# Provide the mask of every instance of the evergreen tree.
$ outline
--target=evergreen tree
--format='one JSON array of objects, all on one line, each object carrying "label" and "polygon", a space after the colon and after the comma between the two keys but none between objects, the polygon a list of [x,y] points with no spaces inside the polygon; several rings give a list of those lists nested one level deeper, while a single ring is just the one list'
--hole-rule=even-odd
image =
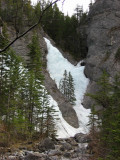
[{"label": "evergreen tree", "polygon": [[69,71],[69,75],[68,75],[66,70],[65,69],[63,76],[63,77],[60,81],[59,85],[59,89],[62,94],[64,94],[64,95],[68,101],[71,101],[69,102],[73,105],[75,105],[76,98],[75,97],[74,91],[75,91],[74,85],[74,81],[72,76],[70,72]]},{"label": "evergreen tree", "polygon": [[[76,8],[76,12],[72,17],[66,16],[60,11],[56,3],[53,6],[49,7],[49,9],[45,11],[44,15],[43,15],[41,23],[43,28],[45,31],[57,44],[59,46],[65,51],[69,51],[69,52],[78,61],[86,57],[87,53],[87,45],[86,37],[87,37],[83,30],[81,34],[78,30],[78,25],[85,25],[86,23],[87,17],[87,13],[83,13],[83,10],[81,6],[77,6]],[[11,0],[4,0],[5,5],[6,6],[1,8],[1,16],[3,20],[10,24],[12,23],[14,26],[16,33],[16,37],[17,37],[25,31],[26,27],[30,26],[34,24],[38,21],[43,10],[50,5],[50,1],[47,2],[43,0],[44,1],[39,1],[34,7],[32,6],[30,0],[24,0],[26,1],[21,0],[17,1]]]},{"label": "evergreen tree", "polygon": [[61,94],[62,92],[67,99],[68,93],[68,78],[67,71],[65,69],[63,76],[63,77],[60,81],[59,88],[61,92]]},{"label": "evergreen tree", "polygon": [[101,120],[99,118],[97,114],[97,111],[95,110],[95,106],[92,106],[91,108],[91,112],[89,116],[89,120],[88,124],[89,128],[89,136],[91,140],[91,141],[88,145],[88,146],[90,149],[90,154],[93,154],[92,159],[92,160],[95,159],[93,160],[97,159],[98,156],[100,152],[100,143],[99,145],[100,139],[100,132],[99,132],[101,125]]},{"label": "evergreen tree", "polygon": [[[38,36],[35,34],[34,33],[32,40],[32,41],[28,46],[30,50],[29,54],[31,58],[30,62],[28,68],[29,66],[30,73],[32,70],[33,79],[35,84],[33,86],[33,84],[30,86],[33,87],[33,92],[31,87],[30,90],[30,93],[32,90],[32,93],[27,95],[31,95],[35,97],[31,97],[30,99],[32,99],[32,108],[29,109],[31,113],[32,116],[33,114],[33,123],[31,123],[31,127],[32,126],[40,131],[40,135],[44,135],[49,136],[51,135],[51,132],[55,132],[54,129],[54,119],[52,115],[55,111],[50,107],[48,94],[46,90],[44,89],[43,84],[43,78],[44,80],[42,73],[41,55],[39,44]],[[52,125],[52,129],[50,129],[51,127]],[[30,106],[29,104],[28,106]],[[32,109],[32,113],[31,111]],[[31,76],[30,77],[31,79]]]},{"label": "evergreen tree", "polygon": [[[7,50],[7,51],[0,54],[0,95],[1,95],[0,97],[1,115],[4,114],[6,114],[7,110],[7,105],[9,101],[8,102],[9,92],[8,85],[12,84],[11,83],[10,76],[9,78],[10,72],[10,65],[11,67],[10,62],[11,61],[10,56],[11,56],[13,52],[11,50]],[[0,48],[4,48],[8,43],[7,27],[5,23],[3,23],[3,29],[2,31],[3,35],[0,35]]]},{"label": "evergreen tree", "polygon": [[[42,74],[41,52],[40,50],[38,36],[34,34],[31,42],[28,46],[30,50],[29,54],[31,58],[30,61],[28,69],[25,68],[21,59],[17,56],[16,56],[14,51],[10,50],[9,50],[5,53],[1,55],[0,84],[0,109],[1,107],[0,114],[0,122],[2,121],[7,129],[9,135],[10,135],[11,139],[14,139],[15,137],[19,139],[24,137],[24,139],[32,138],[35,134],[39,134],[39,137],[43,134],[47,136],[51,136],[52,134],[56,132],[54,127],[55,125],[54,118],[53,116],[55,112],[55,110],[50,106],[49,101],[49,97],[47,92],[44,88],[43,84],[43,80],[44,78]],[[4,44],[0,47],[4,47],[5,42]],[[0,136],[1,138],[1,133]]]},{"label": "evergreen tree", "polygon": [[92,0],[91,1],[89,5],[89,9],[90,11],[93,4]]},{"label": "evergreen tree", "polygon": [[48,137],[52,137],[54,136],[55,138],[56,134],[55,123],[55,119],[57,119],[56,111],[53,106],[50,106],[50,102],[49,97],[47,90],[44,89],[44,93],[42,94],[44,94],[43,98],[44,106],[42,106],[44,111],[44,127],[43,127],[45,135]]},{"label": "evergreen tree", "polygon": [[67,99],[68,87],[67,88],[68,85],[68,80],[67,82],[68,77],[67,72],[65,69],[63,76],[63,93]]},{"label": "evergreen tree", "polygon": [[74,105],[75,105],[75,101],[76,101],[74,90],[75,91],[74,85],[74,81],[72,76],[70,72],[69,71],[68,82],[68,98],[71,104]]},{"label": "evergreen tree", "polygon": [[[113,83],[112,84],[109,82],[109,78],[107,74],[104,72],[101,78],[98,83],[101,86],[99,91],[95,94],[97,95],[90,95],[95,101],[97,105],[100,105],[104,108],[96,113],[99,118],[100,116],[100,121],[101,121],[100,125],[96,126],[98,127],[97,133],[95,135],[99,134],[99,141],[96,143],[98,143],[97,150],[94,154],[94,156],[97,160],[98,157],[102,159],[100,160],[104,160],[111,159],[109,160],[119,159],[120,157],[120,152],[119,154],[120,146],[119,144],[120,140],[120,130],[118,129],[120,126],[119,127],[120,117],[120,102],[119,98],[120,94],[120,77],[118,76],[116,76]],[[92,116],[94,116],[93,114],[92,112]],[[95,123],[97,123],[96,121],[95,119]]]},{"label": "evergreen tree", "polygon": [[78,4],[75,10],[77,12],[75,14],[79,25],[83,12],[83,6],[80,6]]},{"label": "evergreen tree", "polygon": [[28,45],[28,47],[30,50],[30,52],[28,53],[30,57],[30,61],[28,65],[28,67],[29,69],[34,71],[35,75],[35,78],[40,80],[41,82],[42,83],[44,79],[43,75],[42,74],[42,57],[40,49],[39,40],[38,36],[35,32],[32,38],[32,42]]}]

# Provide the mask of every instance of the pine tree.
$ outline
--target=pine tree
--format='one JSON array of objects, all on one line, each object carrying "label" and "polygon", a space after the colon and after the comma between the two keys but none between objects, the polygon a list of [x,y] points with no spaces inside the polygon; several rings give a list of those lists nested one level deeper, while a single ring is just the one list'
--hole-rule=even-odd
[{"label": "pine tree", "polygon": [[[0,123],[4,123],[6,129],[9,133],[11,139],[15,138],[32,138],[36,134],[46,134],[46,136],[50,136],[55,133],[55,115],[56,111],[55,111],[53,106],[50,106],[49,102],[49,98],[48,94],[43,85],[44,76],[42,74],[42,57],[39,45],[39,37],[35,32],[28,47],[29,49],[30,61],[27,69],[25,65],[24,65],[20,57],[18,57],[14,51],[10,49],[0,55],[0,114]],[[0,15],[8,22],[12,22],[15,28],[17,37],[19,33],[23,31],[23,26],[24,22],[30,24],[33,22],[27,22],[34,17],[38,20],[38,13],[42,10],[41,6],[37,5],[35,10],[30,4],[29,0],[22,1],[24,0],[17,1],[9,0],[5,0],[5,8],[0,9]],[[3,31],[3,36],[0,35],[0,49],[3,49],[8,43],[8,39],[6,30],[7,28],[4,22],[2,27]],[[57,17],[63,17],[60,13],[56,5],[54,8],[54,10],[57,13]],[[60,38],[60,32],[58,29],[58,37]],[[57,26],[61,25],[60,21]],[[51,14],[53,9],[51,6]],[[22,20],[25,19],[25,21]],[[32,15],[33,12],[33,17]]]},{"label": "pine tree", "polygon": [[[101,105],[103,107],[99,112],[98,110],[97,116],[100,117],[100,125],[96,126],[98,127],[98,130],[96,134],[95,135],[99,134],[99,139],[98,143],[97,150],[94,155],[96,158],[97,159],[98,157],[102,159],[100,160],[104,160],[111,159],[109,160],[119,159],[120,157],[120,152],[119,154],[120,146],[119,144],[120,140],[120,130],[118,129],[120,126],[119,127],[120,115],[120,102],[119,98],[120,94],[120,80],[119,76],[116,76],[113,83],[112,84],[109,82],[109,78],[107,74],[104,72],[101,78],[98,83],[101,86],[99,91],[95,94],[97,95],[90,95],[95,101],[97,105]],[[92,114],[94,117],[93,113]]]},{"label": "pine tree", "polygon": [[75,101],[76,101],[74,90],[75,91],[74,85],[74,81],[72,76],[70,72],[69,71],[69,75],[68,75],[66,70],[65,69],[63,76],[63,77],[60,81],[59,85],[59,89],[62,94],[64,94],[65,98],[69,101],[71,101],[69,102],[73,105],[75,105]]},{"label": "pine tree", "polygon": [[100,148],[99,145],[100,147],[99,141],[100,143],[100,133],[99,131],[101,126],[101,122],[99,118],[96,109],[95,111],[95,106],[92,106],[91,108],[91,112],[89,116],[89,120],[88,124],[89,128],[89,136],[91,140],[91,141],[88,145],[88,146],[90,150],[90,154],[94,154],[93,155],[91,159],[93,160],[94,158],[94,160],[97,159],[98,156],[100,152]]},{"label": "pine tree", "polygon": [[55,119],[57,119],[56,111],[53,106],[50,105],[49,95],[48,94],[47,90],[44,89],[44,95],[43,99],[44,103],[43,110],[44,108],[44,125],[43,129],[44,127],[44,132],[47,137],[53,137],[54,134],[54,138],[56,136],[55,121]]},{"label": "pine tree", "polygon": [[72,76],[70,72],[69,71],[68,82],[68,98],[71,104],[74,105],[75,105],[75,101],[76,101],[74,90],[75,91],[74,85],[74,81]]},{"label": "pine tree", "polygon": [[42,57],[40,49],[39,40],[38,36],[35,32],[33,36],[32,35],[32,40],[30,44],[29,43],[28,47],[30,50],[30,52],[28,53],[30,57],[30,61],[28,67],[30,70],[34,70],[35,75],[36,79],[39,79],[42,83],[44,79],[44,78],[42,74]]},{"label": "pine tree", "polygon": [[61,92],[62,93],[63,93],[66,98],[67,98],[68,93],[67,95],[68,91],[68,78],[67,71],[65,69],[63,76],[63,77],[60,81],[59,88]]},{"label": "pine tree", "polygon": [[83,12],[83,6],[80,6],[78,4],[75,10],[77,12],[75,14],[77,18],[78,23],[79,25]]},{"label": "pine tree", "polygon": [[[5,85],[6,85],[6,75],[8,71],[6,68],[7,67],[6,65],[8,59],[9,59],[8,55],[9,57],[8,51],[6,52],[4,52],[0,54],[0,103],[1,101],[0,105],[1,111],[0,110],[1,114],[1,115],[5,113],[6,112],[5,105],[6,100],[7,96],[6,93],[7,93]],[[1,34],[0,37],[0,49],[4,48],[8,43],[7,27],[5,23],[4,23],[2,28],[2,32],[3,36]]]},{"label": "pine tree", "polygon": [[[33,126],[33,131],[35,127],[37,132],[38,129],[40,133],[40,135],[44,135],[49,136],[51,135],[51,132],[55,132],[54,125],[54,119],[52,115],[55,110],[53,110],[49,103],[49,98],[48,94],[46,90],[43,86],[43,78],[44,80],[42,73],[41,55],[39,44],[38,37],[38,36],[35,34],[34,33],[32,40],[32,41],[28,46],[30,50],[29,54],[31,58],[30,62],[28,67],[30,72],[32,71],[32,76],[34,76],[32,79],[30,75],[30,79],[32,80],[32,82],[31,86],[34,89],[30,88],[28,95],[35,96],[28,99],[31,99],[32,106],[33,107],[28,110],[31,112],[31,116],[33,116],[31,126]],[[31,92],[32,90],[32,93],[29,93]],[[27,105],[30,106],[30,104]],[[33,83],[34,81],[34,85]]]}]

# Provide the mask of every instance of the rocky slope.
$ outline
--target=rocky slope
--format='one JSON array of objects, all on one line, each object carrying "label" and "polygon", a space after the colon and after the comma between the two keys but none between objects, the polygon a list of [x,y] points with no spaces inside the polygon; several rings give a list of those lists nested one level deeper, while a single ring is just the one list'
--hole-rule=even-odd
[{"label": "rocky slope", "polygon": [[16,149],[14,149],[8,148],[7,151],[9,151],[5,154],[3,156],[1,151],[0,158],[2,160],[6,159],[9,160],[79,160],[89,160],[91,155],[90,154],[90,149],[87,145],[87,144],[90,140],[88,136],[81,133],[77,134],[76,133],[75,137],[67,139],[55,139],[53,140],[49,138],[44,139],[42,142],[36,142],[34,143],[30,142],[22,144]]},{"label": "rocky slope", "polygon": [[[40,44],[40,46],[42,54],[42,59],[44,68],[43,73],[45,77],[45,79],[44,83],[46,88],[55,101],[57,102],[61,112],[62,112],[63,118],[72,126],[76,128],[78,128],[79,127],[78,120],[76,113],[72,106],[64,97],[59,90],[58,90],[54,80],[53,81],[49,74],[46,68],[47,62],[46,63],[47,47],[43,37],[46,37],[51,40],[54,45],[56,44],[50,39],[51,38],[47,35],[46,35],[42,29],[36,28],[37,33],[38,33]],[[27,34],[27,35],[20,39],[15,42],[12,46],[12,47],[16,52],[19,55],[25,60],[25,62],[29,61],[29,55],[28,57],[29,50],[27,46],[31,41],[33,33],[32,30],[31,32]],[[13,39],[15,35],[15,32],[13,27],[8,27],[9,38]]]},{"label": "rocky slope", "polygon": [[[105,70],[110,76],[110,80],[111,82],[113,78],[120,70],[120,52],[117,56],[118,58],[116,59],[116,53],[120,46],[120,0],[96,0],[96,1],[91,8],[88,19],[87,35],[88,37],[87,41],[88,43],[88,53],[86,61],[85,74],[90,80],[90,83],[87,90],[88,93],[92,93],[94,94],[98,89],[96,82],[100,77],[103,71]],[[89,108],[93,103],[93,102],[90,98],[85,96],[84,99],[83,103],[84,107]]]}]

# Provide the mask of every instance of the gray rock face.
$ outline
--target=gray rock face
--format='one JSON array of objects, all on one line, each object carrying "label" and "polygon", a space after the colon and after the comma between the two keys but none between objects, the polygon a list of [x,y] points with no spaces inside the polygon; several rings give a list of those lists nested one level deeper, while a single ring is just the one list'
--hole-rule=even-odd
[{"label": "gray rock face", "polygon": [[[30,57],[28,55],[29,52],[28,45],[29,44],[31,43],[32,37],[34,33],[34,31],[30,31],[30,32],[26,34],[26,35],[19,39],[14,43],[13,42],[12,48],[16,51],[16,55],[17,54],[23,58],[24,61],[25,59],[25,63],[27,60],[28,62]],[[40,43],[40,47],[42,54],[43,58],[42,56],[42,59],[44,62],[42,63],[46,63],[45,59],[47,52],[47,47],[45,42],[43,38],[44,35],[45,37],[44,31],[42,29],[36,28],[36,31],[38,34],[39,39]],[[8,32],[9,36],[9,39],[12,41],[16,36],[15,30],[13,26],[9,26]],[[27,30],[27,27],[25,27],[24,30]]]},{"label": "gray rock face", "polygon": [[[110,76],[110,78],[111,82],[113,78],[120,70],[120,62],[115,60],[115,55],[117,51],[120,46],[120,0],[96,0],[90,11],[88,21],[89,21],[88,26],[87,33],[88,37],[87,42],[88,40],[88,53],[86,61],[85,74],[90,80],[90,84],[89,84],[87,92],[92,93],[94,94],[98,89],[96,82],[101,76],[102,72],[105,70]],[[89,97],[84,97],[83,104],[85,108],[90,108],[93,103]]]}]

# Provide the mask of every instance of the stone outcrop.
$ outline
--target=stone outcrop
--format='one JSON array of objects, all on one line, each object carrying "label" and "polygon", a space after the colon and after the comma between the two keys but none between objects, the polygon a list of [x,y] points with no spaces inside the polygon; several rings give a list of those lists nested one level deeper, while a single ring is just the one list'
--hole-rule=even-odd
[{"label": "stone outcrop", "polygon": [[[34,31],[35,30],[31,31],[21,38],[19,39],[14,43],[13,42],[12,48],[17,52],[15,53],[22,57],[25,62],[29,61],[30,58],[28,54],[29,52],[28,46],[31,42],[32,38],[33,33],[34,35]],[[41,27],[41,30],[40,28],[36,28],[36,31],[38,35],[40,43],[40,46],[42,54],[42,59],[44,64],[46,64],[46,60],[47,48],[46,44],[43,38],[43,36],[45,36],[44,32]],[[15,38],[16,34],[15,35],[15,30],[13,26],[9,26],[8,28],[8,32],[9,38],[11,41]],[[28,28],[29,27],[25,27],[24,30],[27,30]]]},{"label": "stone outcrop", "polygon": [[[110,81],[112,81],[114,76],[120,71],[120,61],[115,58],[116,54],[117,51],[120,46],[120,0],[96,0],[96,1],[91,8],[88,18],[87,37],[88,37],[87,41],[88,45],[88,53],[86,61],[85,74],[90,80],[90,85],[89,83],[87,91],[88,93],[92,93],[94,94],[98,89],[98,87],[96,83],[101,76],[102,72],[105,71],[110,75]],[[83,102],[84,107],[86,108],[90,108],[93,103],[93,102],[89,97],[85,96]]]}]

